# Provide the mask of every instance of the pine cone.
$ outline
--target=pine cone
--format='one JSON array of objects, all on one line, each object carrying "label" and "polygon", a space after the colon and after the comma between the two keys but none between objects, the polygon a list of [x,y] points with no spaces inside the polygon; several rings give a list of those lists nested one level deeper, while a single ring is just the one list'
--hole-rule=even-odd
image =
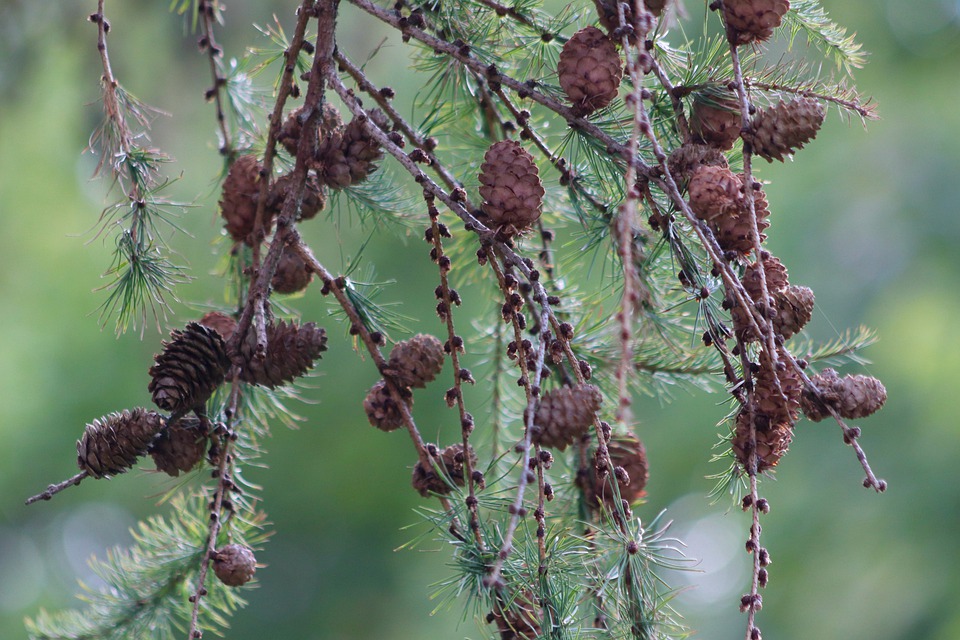
[{"label": "pine cone", "polygon": [[256,332],[252,327],[239,349],[239,358],[242,362],[240,374],[240,379],[249,383],[272,388],[283,385],[305,374],[326,349],[327,340],[325,330],[311,322],[299,326],[292,322],[288,323],[282,320],[277,323],[271,323],[266,328],[267,347],[265,357],[259,358],[256,353],[257,341]]},{"label": "pine cone", "polygon": [[579,437],[588,431],[602,403],[601,391],[594,385],[587,384],[573,387],[561,387],[547,392],[541,399],[534,417],[534,442],[542,446],[563,450],[569,445],[577,441]]},{"label": "pine cone", "polygon": [[668,169],[681,190],[686,189],[688,184],[696,170],[702,166],[713,166],[727,169],[728,163],[722,152],[714,147],[706,145],[688,142],[673,150],[668,160]]},{"label": "pine cone", "polygon": [[274,292],[284,294],[290,294],[302,291],[309,285],[313,277],[313,272],[308,268],[307,264],[296,250],[290,247],[284,247],[277,268],[271,281],[271,285]]},{"label": "pine cone", "polygon": [[735,94],[726,90],[714,90],[695,94],[692,104],[689,122],[690,130],[695,141],[724,150],[731,149],[740,135],[742,124],[739,99]]},{"label": "pine cone", "polygon": [[481,186],[479,192],[484,201],[482,207],[483,211],[502,234],[510,236],[527,228],[540,217],[543,196],[545,192],[538,175],[538,169],[531,155],[516,141],[505,140],[493,144],[486,152],[479,177]]},{"label": "pine cone", "polygon": [[243,585],[250,581],[256,572],[256,559],[252,550],[245,546],[237,544],[229,544],[213,552],[211,556],[214,571],[218,579],[227,586],[238,587]]},{"label": "pine cone", "polygon": [[811,319],[815,301],[814,291],[806,287],[794,285],[790,285],[773,295],[777,314],[772,320],[776,334],[788,339],[801,330]]},{"label": "pine cone", "polygon": [[[316,175],[310,173],[307,177],[297,220],[306,220],[314,218],[326,205],[326,196]],[[281,213],[284,200],[293,182],[293,176],[291,172],[278,178],[271,187],[268,197],[267,204],[271,217],[277,217]]]},{"label": "pine cone", "polygon": [[[615,467],[621,467],[626,475],[627,483],[623,482],[621,477],[617,478],[620,499],[632,503],[646,494],[645,488],[649,475],[647,459],[644,445],[635,435],[631,434],[613,435],[608,445],[608,451],[611,463]],[[616,497],[610,484],[612,476],[608,476],[602,480],[598,479],[594,470],[594,491],[598,498],[609,503],[615,502]]]},{"label": "pine cone", "polygon": [[622,75],[622,63],[615,44],[596,27],[588,26],[575,33],[565,44],[560,54],[557,70],[560,84],[572,105],[575,113],[580,116],[586,116],[606,106],[616,98]]},{"label": "pine cone", "polygon": [[387,369],[384,373],[393,377],[399,385],[406,387],[423,388],[438,375],[442,368],[445,356],[443,344],[434,336],[427,334],[418,334],[411,338],[397,343],[391,351]]},{"label": "pine cone", "polygon": [[137,408],[117,413],[113,413],[95,420],[86,426],[83,436],[77,443],[78,467],[94,478],[102,478],[123,473],[134,465],[138,457],[144,455],[153,440],[165,425],[165,418],[157,412],[141,408]]},{"label": "pine cone", "polygon": [[[788,286],[788,273],[786,268],[779,259],[768,252],[764,251],[761,254],[763,267],[766,280],[768,294],[772,296]],[[752,262],[746,268],[742,279],[742,283],[748,294],[754,302],[762,302],[762,286],[759,266],[756,262]]]},{"label": "pine cone", "polygon": [[[723,215],[712,220],[710,225],[720,247],[725,251],[732,251],[744,256],[748,255],[754,248],[752,233],[753,226],[750,220],[749,208],[745,199],[741,199],[739,209],[730,209]],[[764,192],[760,189],[754,189],[754,205],[760,242],[762,243],[768,237],[762,232],[770,226],[767,218],[769,214],[768,204]],[[743,174],[738,174],[738,178],[742,185]]]},{"label": "pine cone", "polygon": [[[424,497],[428,497],[432,494],[438,494],[445,495],[451,493],[451,486],[447,483],[447,479],[458,486],[464,486],[464,472],[465,460],[462,444],[458,443],[447,447],[437,454],[436,446],[431,444],[427,445],[428,449],[437,460],[438,465],[442,465],[446,478],[439,476],[433,468],[426,469],[419,460],[414,467],[412,477],[412,486]],[[472,469],[477,465],[477,456],[472,447],[468,447],[468,453]]]},{"label": "pine cone", "polygon": [[234,318],[224,313],[215,311],[206,313],[198,323],[219,333],[225,343],[229,341],[236,329],[237,323]]},{"label": "pine cone", "polygon": [[827,407],[831,407],[842,417],[848,419],[857,419],[869,416],[881,408],[886,400],[886,390],[882,383],[876,378],[860,375],[848,375],[840,379],[834,369],[828,367],[810,380],[820,391],[820,396],[814,396],[809,390],[805,390],[801,399],[801,407],[804,413],[810,420],[818,422],[831,416]]},{"label": "pine cone", "polygon": [[[758,426],[755,433],[756,438],[757,472],[763,472],[777,465],[778,461],[787,451],[792,438],[792,425],[788,423],[769,424],[762,429]],[[737,459],[744,469],[749,469],[750,441],[750,424],[747,409],[741,409],[736,421],[736,427],[731,442],[732,449]]]},{"label": "pine cone", "polygon": [[[762,427],[767,424],[794,424],[799,416],[799,403],[803,388],[803,382],[794,368],[788,364],[788,354],[781,351],[779,359],[775,364],[761,352],[761,366],[754,379],[754,411],[758,426]],[[782,395],[776,389],[778,381]]]},{"label": "pine cone", "polygon": [[741,192],[742,182],[737,175],[724,166],[706,165],[701,165],[693,171],[688,186],[690,208],[697,217],[708,222],[721,217],[736,216],[744,207],[743,196]]},{"label": "pine cone", "polygon": [[[290,112],[282,126],[277,139],[292,156],[296,156],[300,138],[302,134],[303,120],[302,121],[303,107],[300,107]],[[342,128],[342,122],[338,110],[330,102],[324,102],[319,131],[320,137],[325,137],[334,132],[339,132]]]},{"label": "pine cone", "polygon": [[[235,242],[244,242],[251,246],[253,241],[250,237],[254,230],[258,197],[260,189],[260,173],[262,166],[255,155],[244,155],[236,159],[231,166],[223,183],[220,204],[221,215],[225,221],[225,229]],[[272,227],[272,218],[265,210],[264,233],[268,233]]]},{"label": "pine cone", "polygon": [[[404,425],[402,413],[388,390],[384,381],[380,379],[368,392],[363,402],[363,406],[370,424],[385,432],[396,430]],[[405,395],[408,407],[412,407],[413,397],[408,389],[401,389],[401,393]]]},{"label": "pine cone", "polygon": [[745,142],[750,143],[753,153],[771,162],[775,159],[781,161],[787,156],[802,148],[808,142],[814,139],[825,118],[825,110],[818,100],[807,98],[797,98],[788,103],[781,102],[775,107],[760,110],[754,117],[748,130],[743,137]]},{"label": "pine cone", "polygon": [[207,433],[203,430],[201,421],[194,417],[185,417],[163,430],[150,446],[149,450],[158,470],[175,477],[179,475],[181,471],[189,472],[203,460],[207,449]]},{"label": "pine cone", "polygon": [[[378,142],[368,133],[366,120],[355,118],[341,131],[333,132],[321,141],[316,154],[317,174],[321,182],[334,189],[341,189],[363,181],[378,168],[377,162],[382,158],[383,152]],[[385,131],[389,131],[389,120],[380,110],[373,110],[368,113],[372,124]]]},{"label": "pine cone", "polygon": [[148,370],[151,378],[148,388],[152,395],[153,402],[160,408],[170,412],[185,412],[201,407],[224,380],[225,373],[230,364],[223,339],[218,332],[195,322],[190,322],[183,331],[175,330],[171,333],[172,341],[163,343],[164,350],[154,357],[156,363]]},{"label": "pine cone", "polygon": [[790,8],[790,0],[724,0],[724,21],[728,28],[728,37],[732,44],[739,45],[765,41],[771,37],[774,29],[780,26],[783,17]]},{"label": "pine cone", "polygon": [[488,622],[496,624],[502,640],[534,640],[541,636],[540,613],[539,607],[535,603],[537,598],[530,592],[525,590],[514,597],[506,607],[505,612],[503,606],[499,606],[487,616]]}]

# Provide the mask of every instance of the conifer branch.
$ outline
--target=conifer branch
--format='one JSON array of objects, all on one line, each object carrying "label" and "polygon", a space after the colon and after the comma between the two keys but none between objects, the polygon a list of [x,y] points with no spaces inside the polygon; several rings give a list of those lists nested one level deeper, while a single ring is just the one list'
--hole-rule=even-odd
[{"label": "conifer branch", "polygon": [[197,43],[202,54],[206,53],[209,63],[213,85],[206,91],[205,98],[214,102],[216,113],[216,118],[220,132],[220,139],[219,152],[226,158],[229,164],[235,159],[237,151],[234,147],[225,112],[222,91],[228,81],[222,70],[222,60],[223,50],[216,42],[214,30],[214,24],[221,20],[219,0],[199,0],[196,9],[202,26],[203,34]]}]

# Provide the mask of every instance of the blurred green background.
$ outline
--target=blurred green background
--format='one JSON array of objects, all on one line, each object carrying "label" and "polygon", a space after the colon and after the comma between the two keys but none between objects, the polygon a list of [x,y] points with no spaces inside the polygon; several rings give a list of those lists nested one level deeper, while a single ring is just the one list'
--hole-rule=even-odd
[{"label": "blurred green background", "polygon": [[[810,333],[826,340],[862,322],[878,329],[882,340],[864,353],[874,363],[861,371],[881,378],[890,392],[887,407],[863,424],[863,444],[889,489],[882,497],[862,488],[860,467],[833,425],[801,422],[789,454],[762,491],[773,507],[764,521],[764,541],[774,560],[760,623],[765,637],[780,640],[955,640],[960,637],[960,486],[956,388],[960,380],[960,214],[960,1],[948,0],[837,0],[824,3],[834,19],[856,31],[872,59],[856,77],[861,90],[879,101],[882,119],[864,129],[840,122],[833,111],[819,137],[788,164],[761,168],[774,215],[769,246],[790,267],[791,281],[814,288],[818,303]],[[96,9],[94,1],[10,0],[0,3],[0,211],[0,250],[0,639],[25,637],[21,620],[39,609],[75,606],[76,579],[95,584],[85,559],[130,541],[128,527],[157,510],[156,499],[176,481],[142,470],[105,482],[87,482],[47,503],[24,508],[23,498],[74,472],[74,443],[85,423],[110,411],[149,403],[146,371],[162,337],[155,331],[120,336],[100,327],[96,311],[111,246],[90,233],[105,202],[102,181],[90,179],[96,161],[82,150],[99,119],[95,30],[84,18]],[[482,635],[458,605],[431,615],[430,584],[447,576],[448,549],[429,543],[414,551],[393,551],[420,531],[402,528],[421,521],[412,509],[425,504],[408,486],[413,449],[400,433],[385,435],[368,426],[359,404],[377,372],[352,352],[342,328],[331,320],[332,348],[310,382],[312,404],[294,407],[307,418],[298,431],[274,425],[265,468],[252,470],[276,533],[261,554],[260,588],[249,593],[252,605],[234,617],[229,638],[476,638]],[[201,99],[210,77],[188,28],[160,2],[107,3],[115,74],[135,95],[173,116],[156,120],[152,141],[176,160],[168,174],[181,175],[172,197],[195,204],[182,219],[192,236],[177,235],[173,243],[197,278],[177,293],[192,304],[222,300],[210,243],[219,232],[214,178],[219,169],[212,107]],[[716,441],[721,396],[679,392],[671,404],[644,398],[636,407],[652,468],[648,502],[637,514],[648,520],[665,507],[702,573],[674,576],[675,585],[691,584],[677,604],[700,638],[743,638],[738,596],[746,590],[749,557],[741,551],[748,523],[740,512],[707,502],[710,446]],[[435,272],[424,252],[382,233],[369,251],[383,273],[404,281],[388,297],[407,300],[404,311],[437,332],[430,310]],[[221,38],[228,57],[240,55],[274,13],[291,29],[291,2],[230,2]],[[385,35],[373,21],[346,5],[342,12],[341,45],[362,59]],[[373,77],[388,78],[402,96],[418,81],[402,70],[404,50],[394,37],[368,67]],[[427,439],[457,433],[437,398],[417,398]],[[307,235],[332,270],[342,267],[337,234],[317,223]],[[307,319],[325,320],[327,311],[313,289],[298,304]],[[195,309],[179,306],[164,331],[198,315]]]}]

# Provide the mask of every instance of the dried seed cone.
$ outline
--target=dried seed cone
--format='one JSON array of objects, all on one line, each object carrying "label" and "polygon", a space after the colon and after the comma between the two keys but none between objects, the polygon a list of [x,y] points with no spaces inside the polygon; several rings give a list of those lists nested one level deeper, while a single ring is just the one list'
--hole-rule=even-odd
[{"label": "dried seed cone", "polygon": [[[763,472],[777,465],[780,459],[787,451],[792,438],[793,429],[790,423],[767,424],[762,430],[758,425],[755,432],[756,444],[757,472]],[[731,442],[732,449],[738,461],[744,469],[749,469],[749,458],[752,447],[750,441],[750,423],[747,411],[742,409],[736,420],[736,427]]]},{"label": "dried seed cone", "polygon": [[200,420],[193,417],[184,417],[174,424],[163,430],[159,436],[151,444],[149,452],[155,463],[158,470],[175,477],[179,476],[180,472],[189,472],[203,460],[207,449],[207,433],[202,429]]},{"label": "dried seed cone", "polygon": [[211,557],[214,571],[218,579],[227,586],[238,587],[243,585],[250,581],[256,572],[256,559],[252,550],[245,546],[237,544],[231,544],[214,551]]},{"label": "dried seed cone", "polygon": [[788,103],[780,102],[776,107],[760,110],[752,120],[749,131],[744,134],[744,140],[751,145],[753,153],[762,157],[771,162],[775,159],[780,161],[799,150],[808,142],[814,139],[825,118],[825,110],[819,101],[811,98],[797,98]]},{"label": "dried seed cone", "polygon": [[155,364],[148,370],[151,378],[148,388],[152,395],[153,402],[160,408],[170,412],[186,412],[202,406],[221,383],[230,364],[223,339],[217,331],[192,321],[181,331],[176,329],[171,333],[172,341],[163,343],[164,350],[155,357]]},{"label": "dried seed cone", "polygon": [[688,142],[673,150],[668,160],[668,169],[681,189],[686,188],[694,173],[702,166],[712,166],[726,168],[728,164],[726,159],[722,152],[714,147],[702,144]]},{"label": "dried seed cone", "polygon": [[480,185],[479,193],[484,200],[482,207],[483,211],[490,219],[494,227],[498,228],[506,235],[512,235],[527,228],[540,217],[543,196],[545,192],[538,175],[538,170],[531,155],[516,141],[505,140],[493,144],[486,152],[479,177]]},{"label": "dried seed cone", "polygon": [[[613,435],[608,445],[608,450],[611,463],[615,467],[622,467],[627,474],[630,484],[625,484],[617,479],[620,499],[632,503],[645,495],[645,488],[649,475],[646,452],[643,443],[633,434]],[[611,480],[614,476],[610,475],[602,480],[595,478],[594,483],[594,491],[599,498],[609,503],[615,501],[616,496],[612,490]]]},{"label": "dried seed cone", "polygon": [[742,183],[738,176],[724,166],[714,165],[701,165],[694,170],[688,184],[688,191],[690,207],[697,217],[708,222],[717,218],[734,216],[744,208],[743,197],[741,191]]},{"label": "dried seed cone", "polygon": [[563,387],[552,390],[543,395],[534,417],[535,431],[533,437],[534,441],[542,446],[563,450],[575,442],[588,431],[602,403],[601,391],[594,385],[587,384],[570,387]]},{"label": "dried seed cone", "polygon": [[[788,271],[779,259],[768,252],[763,251],[761,255],[763,270],[766,279],[767,291],[771,296],[784,289],[788,286]],[[752,262],[746,268],[742,280],[742,284],[753,301],[758,302],[763,301],[762,291],[761,272],[757,262]]]},{"label": "dried seed cone", "polygon": [[788,339],[801,330],[811,320],[815,302],[815,294],[810,288],[796,285],[791,285],[773,295],[777,314],[773,319],[774,329],[776,333],[784,338]]},{"label": "dried seed cone", "polygon": [[803,412],[810,420],[818,422],[831,416],[828,407],[832,407],[841,417],[848,419],[857,419],[869,416],[881,408],[887,399],[886,389],[878,379],[861,375],[848,375],[840,379],[835,369],[827,368],[810,380],[820,390],[820,397],[815,397],[809,390],[805,390],[801,399],[801,407]]},{"label": "dried seed cone", "polygon": [[[765,354],[761,354],[761,367],[754,379],[754,406],[755,418],[759,427],[765,428],[769,425],[784,423],[793,424],[799,419],[800,399],[803,389],[803,382],[794,368],[787,363],[787,353],[781,352],[779,360],[774,364]],[[778,382],[782,395],[777,391]]]},{"label": "dried seed cone", "polygon": [[297,251],[290,247],[284,247],[277,268],[271,281],[272,291],[283,294],[289,294],[304,291],[312,280],[314,274],[308,267],[306,263]]},{"label": "dried seed cone", "polygon": [[438,338],[428,334],[418,334],[411,338],[397,343],[393,348],[389,357],[387,374],[392,375],[400,386],[416,388],[423,388],[437,376],[441,370],[444,362],[445,354],[443,345]]},{"label": "dried seed cone", "polygon": [[[368,133],[366,119],[355,118],[341,131],[333,132],[322,141],[316,153],[317,173],[321,182],[334,189],[341,189],[363,181],[378,168],[377,162],[382,159],[383,151],[376,139]],[[372,124],[383,130],[389,130],[389,121],[381,111],[375,110],[368,113]]]},{"label": "dried seed cone", "polygon": [[292,322],[288,323],[282,320],[266,326],[267,347],[265,357],[261,358],[256,355],[257,332],[251,328],[239,350],[241,365],[240,378],[246,382],[272,388],[283,385],[305,374],[326,349],[327,336],[324,329],[311,322],[299,326]]},{"label": "dried seed cone", "polygon": [[[458,443],[447,447],[440,452],[437,461],[438,465],[441,465],[447,478],[437,474],[434,468],[425,468],[422,462],[418,461],[413,470],[412,479],[412,486],[424,497],[428,497],[432,494],[449,494],[453,488],[447,483],[448,479],[458,486],[464,486],[464,470],[466,458],[462,444]],[[468,455],[470,460],[471,468],[475,468],[477,463],[477,456],[472,447],[467,446]],[[428,448],[437,449],[432,445],[428,445]]]},{"label": "dried seed cone", "polygon": [[742,125],[738,98],[731,92],[725,91],[707,94],[697,94],[693,99],[689,121],[690,131],[696,142],[702,143],[723,150],[731,149],[740,135]]},{"label": "dried seed cone", "polygon": [[150,444],[165,425],[165,418],[157,412],[141,408],[137,408],[117,413],[113,413],[95,420],[87,425],[81,439],[77,441],[78,467],[94,478],[102,478],[123,473],[135,464],[137,458],[145,454]]},{"label": "dried seed cone", "polygon": [[224,342],[229,341],[236,329],[237,323],[233,317],[221,312],[209,312],[200,319],[199,324],[216,331],[222,338]]},{"label": "dried seed cone", "polygon": [[[250,237],[254,230],[258,197],[260,189],[260,173],[262,166],[254,155],[244,155],[236,159],[231,166],[223,183],[220,203],[220,212],[225,221],[225,229],[235,242],[245,242],[252,245]],[[272,226],[272,218],[265,211],[264,230],[267,234]]]},{"label": "dried seed cone", "polygon": [[783,17],[790,8],[790,2],[786,0],[724,0],[724,20],[728,28],[728,37],[733,44],[738,45],[764,41],[770,38],[774,29],[780,26]]},{"label": "dried seed cone", "polygon": [[486,617],[488,621],[496,624],[502,640],[534,640],[541,636],[540,615],[539,607],[535,603],[535,596],[527,590],[517,595],[507,606],[505,611],[500,605]]},{"label": "dried seed cone", "polygon": [[[747,200],[741,199],[740,208],[728,210],[726,214],[712,220],[710,224],[719,245],[725,251],[731,251],[746,257],[754,248],[753,229]],[[753,190],[754,198],[754,206],[759,237],[761,243],[768,237],[762,232],[771,225],[767,219],[769,215],[768,203],[762,189]],[[738,178],[742,185],[743,176],[739,173]]]},{"label": "dried seed cone", "polygon": [[[289,113],[288,117],[284,122],[278,135],[278,141],[292,156],[296,156],[300,139],[302,135],[303,125],[302,119],[303,107],[299,107]],[[324,102],[319,129],[320,136],[324,137],[333,132],[339,131],[342,127],[342,122],[338,110],[330,102]]]},{"label": "dried seed cone", "polygon": [[[316,175],[310,173],[307,177],[297,220],[305,220],[314,218],[326,205],[326,196]],[[267,207],[272,217],[276,217],[281,213],[283,204],[289,190],[293,184],[293,174],[289,173],[279,177],[272,186],[268,195]]]},{"label": "dried seed cone", "polygon": [[[368,392],[363,402],[364,409],[370,424],[385,432],[393,431],[403,426],[403,417],[400,409],[392,397],[383,380],[379,380]],[[412,406],[413,398],[408,389],[401,389],[405,394],[408,407]]]},{"label": "dried seed cone", "polygon": [[560,54],[557,70],[560,84],[577,114],[582,117],[606,106],[616,98],[622,75],[622,63],[615,44],[601,31],[595,27],[589,26],[578,31],[565,44]]}]

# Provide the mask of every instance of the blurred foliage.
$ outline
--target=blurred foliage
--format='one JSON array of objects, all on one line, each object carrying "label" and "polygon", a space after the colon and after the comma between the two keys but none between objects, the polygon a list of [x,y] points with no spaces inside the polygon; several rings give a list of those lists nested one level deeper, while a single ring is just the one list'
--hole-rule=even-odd
[{"label": "blurred foliage", "polygon": [[[770,246],[791,269],[791,280],[814,288],[819,306],[809,330],[817,339],[836,340],[840,329],[864,323],[877,329],[881,340],[863,354],[874,362],[862,369],[887,383],[888,407],[864,425],[863,444],[890,488],[882,497],[862,489],[857,461],[831,425],[802,422],[774,481],[762,486],[774,509],[765,521],[764,539],[775,559],[761,620],[765,635],[780,640],[843,638],[850,640],[952,640],[960,636],[958,546],[960,496],[954,470],[960,435],[951,394],[960,375],[960,340],[957,336],[960,223],[960,84],[960,4],[953,0],[825,1],[832,19],[857,31],[870,60],[856,75],[860,89],[878,100],[881,117],[866,132],[831,115],[823,132],[789,166],[760,166],[774,214]],[[8,0],[0,4],[0,202],[6,229],[0,236],[0,395],[0,638],[24,637],[22,618],[40,610],[75,606],[76,579],[98,585],[85,559],[129,542],[134,521],[167,508],[156,503],[176,480],[138,470],[110,482],[87,483],[47,503],[25,508],[23,498],[73,471],[74,443],[86,422],[110,411],[148,402],[146,371],[162,337],[153,331],[116,337],[98,324],[100,276],[113,248],[90,232],[107,202],[103,183],[91,179],[97,161],[81,151],[99,119],[96,30],[84,20],[96,3]],[[413,450],[400,434],[383,435],[367,425],[359,403],[378,373],[340,338],[303,394],[316,402],[292,407],[306,418],[297,431],[274,424],[264,468],[252,470],[277,533],[265,547],[252,606],[235,616],[229,638],[404,638],[477,636],[458,605],[433,614],[429,585],[445,577],[448,551],[423,542],[416,551],[392,551],[421,533],[416,508],[424,503],[408,486]],[[184,177],[171,187],[170,198],[195,204],[179,222],[192,236],[179,235],[174,246],[197,278],[177,290],[181,300],[169,322],[174,326],[201,314],[201,305],[225,296],[209,245],[218,232],[213,181],[220,168],[212,108],[202,100],[209,76],[187,18],[169,14],[166,4],[140,0],[110,5],[115,70],[132,92],[173,117],[156,120],[152,141],[173,157]],[[748,523],[735,509],[709,504],[710,447],[717,441],[718,395],[678,392],[670,404],[643,398],[635,406],[651,462],[650,501],[637,515],[652,520],[663,507],[703,572],[686,577],[696,587],[680,595],[676,605],[702,638],[739,637],[743,622],[732,602],[746,587],[748,555],[739,551]],[[359,60],[388,38],[367,68],[394,80],[401,109],[418,86],[396,58],[407,54],[399,41],[344,7],[341,44]],[[414,286],[421,274],[431,283],[436,274],[425,254],[418,263],[392,250],[393,234],[375,234],[368,249],[381,275],[404,274],[380,295],[405,302],[401,314],[432,308],[432,286]],[[275,14],[289,21],[290,4],[275,2],[231,2],[221,38],[227,57],[238,56]],[[457,433],[438,393],[417,400],[427,438]],[[338,238],[316,226],[307,230],[312,245],[340,270]],[[329,307],[310,294],[298,302],[306,318],[325,320]],[[465,300],[465,314],[484,312]]]}]

